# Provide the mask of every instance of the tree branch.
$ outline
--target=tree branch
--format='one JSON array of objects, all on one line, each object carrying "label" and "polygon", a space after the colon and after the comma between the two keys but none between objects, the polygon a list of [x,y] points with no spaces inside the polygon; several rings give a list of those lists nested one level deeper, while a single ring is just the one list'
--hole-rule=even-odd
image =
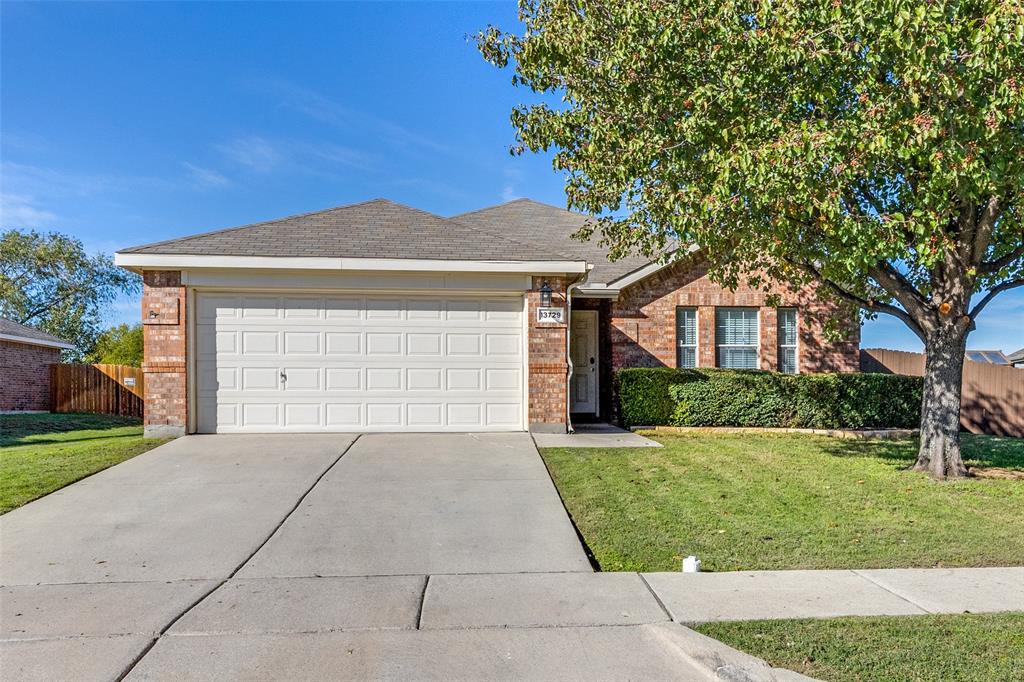
[{"label": "tree branch", "polygon": [[902,320],[924,343],[925,337],[920,327],[914,318],[904,310],[896,306],[866,298],[853,293],[826,277],[816,268],[811,264],[790,259],[785,259],[792,265],[811,275],[817,281],[838,297],[863,309],[887,314]]},{"label": "tree branch", "polygon": [[1024,278],[1013,280],[1008,280],[990,289],[984,297],[974,307],[968,315],[973,321],[977,316],[994,297],[1000,293],[1007,290],[1019,287],[1024,286]]},{"label": "tree branch", "polygon": [[1017,259],[1024,256],[1024,243],[1023,243],[1004,256],[988,262],[981,262],[978,267],[979,271],[983,274],[993,274],[998,272],[1010,264]]},{"label": "tree branch", "polygon": [[917,319],[926,317],[927,302],[913,284],[901,273],[894,267],[886,261],[880,261],[877,265],[869,269],[869,274],[890,293],[896,298],[906,311]]}]

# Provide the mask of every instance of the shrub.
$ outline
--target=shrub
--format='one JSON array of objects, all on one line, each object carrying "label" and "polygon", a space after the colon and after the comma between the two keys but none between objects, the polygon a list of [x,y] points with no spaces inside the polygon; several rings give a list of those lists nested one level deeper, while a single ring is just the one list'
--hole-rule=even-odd
[{"label": "shrub", "polygon": [[822,374],[788,375],[774,372],[711,369],[681,370],[660,368],[623,370],[619,374],[619,391],[622,421],[628,425],[730,426],[812,428],[916,428],[919,424],[922,379],[918,377],[882,374]]},{"label": "shrub", "polygon": [[627,368],[619,371],[616,375],[616,391],[619,402],[619,413],[621,421],[628,426],[644,425],[649,426],[671,424],[675,405],[670,395],[669,388],[674,385],[701,379],[696,371],[667,368]]}]

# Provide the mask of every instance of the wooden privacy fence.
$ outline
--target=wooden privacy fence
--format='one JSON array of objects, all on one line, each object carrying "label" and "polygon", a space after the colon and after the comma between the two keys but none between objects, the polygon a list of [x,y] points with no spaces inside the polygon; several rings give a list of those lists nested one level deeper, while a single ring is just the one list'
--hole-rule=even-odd
[{"label": "wooden privacy fence", "polygon": [[62,413],[83,412],[109,414],[142,418],[144,409],[143,376],[141,368],[120,365],[102,364],[51,364],[51,382],[53,397],[53,411]]},{"label": "wooden privacy fence", "polygon": [[[962,383],[961,426],[971,432],[1007,436],[1024,437],[1024,369],[965,360]],[[924,354],[884,349],[862,349],[860,355],[860,367],[862,372],[878,372],[922,376],[924,372]]]}]

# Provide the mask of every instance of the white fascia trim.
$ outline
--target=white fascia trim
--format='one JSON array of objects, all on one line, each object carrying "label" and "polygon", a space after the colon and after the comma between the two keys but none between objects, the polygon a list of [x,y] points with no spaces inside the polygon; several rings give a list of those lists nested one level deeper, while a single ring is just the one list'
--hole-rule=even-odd
[{"label": "white fascia trim", "polygon": [[585,273],[588,268],[586,261],[488,261],[409,259],[237,256],[187,255],[124,253],[117,252],[115,256],[115,265],[131,269],[181,269],[185,268],[327,270],[373,271],[530,273]]},{"label": "white fascia trim", "polygon": [[76,349],[74,345],[60,341],[52,341],[16,335],[6,334],[0,334],[0,340],[10,341],[23,344],[72,350]]},{"label": "white fascia trim", "polygon": [[604,298],[613,299],[617,298],[620,292],[619,288],[610,288],[605,284],[595,284],[582,286],[575,290],[575,295],[582,298]]}]

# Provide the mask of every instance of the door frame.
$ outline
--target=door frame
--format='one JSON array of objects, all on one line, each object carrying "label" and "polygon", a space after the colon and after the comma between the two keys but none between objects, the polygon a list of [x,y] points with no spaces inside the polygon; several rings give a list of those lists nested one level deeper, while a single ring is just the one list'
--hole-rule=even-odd
[{"label": "door frame", "polygon": [[[600,345],[600,331],[599,327],[600,317],[598,310],[572,310],[570,320],[570,333],[572,325],[572,317],[579,315],[591,315],[593,319],[592,331],[594,355],[593,387],[594,405],[593,411],[579,412],[573,412],[572,383],[570,381],[570,391],[568,397],[570,405],[570,413],[600,415],[601,408],[600,391],[601,360]],[[570,345],[576,338],[576,334],[570,334]],[[571,360],[571,347],[570,349],[570,362]]]}]

